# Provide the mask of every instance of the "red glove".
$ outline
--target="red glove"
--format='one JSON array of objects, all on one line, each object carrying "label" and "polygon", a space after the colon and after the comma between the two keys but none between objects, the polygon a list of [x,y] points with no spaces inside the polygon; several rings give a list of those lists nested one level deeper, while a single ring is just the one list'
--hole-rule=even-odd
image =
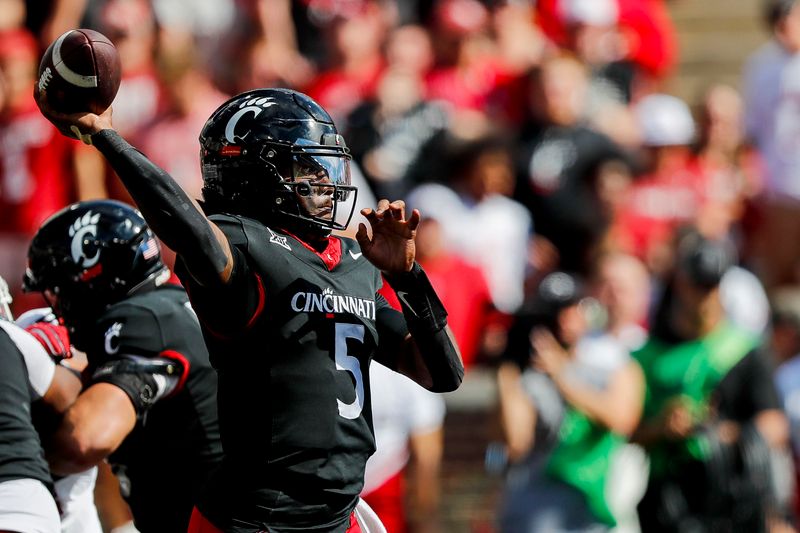
[{"label": "red glove", "polygon": [[72,357],[71,347],[68,330],[65,326],[46,322],[37,322],[25,327],[26,331],[33,335],[49,354],[53,358],[57,361]]}]

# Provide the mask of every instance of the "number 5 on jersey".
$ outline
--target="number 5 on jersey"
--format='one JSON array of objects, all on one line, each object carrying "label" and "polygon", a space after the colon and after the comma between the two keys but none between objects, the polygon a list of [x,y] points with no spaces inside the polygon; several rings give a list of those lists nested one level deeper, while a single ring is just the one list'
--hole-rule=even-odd
[{"label": "number 5 on jersey", "polygon": [[338,411],[341,416],[347,419],[355,419],[359,417],[362,411],[364,402],[364,383],[359,361],[356,357],[348,354],[347,347],[347,338],[354,339],[363,343],[365,332],[364,326],[359,324],[335,323],[335,361],[337,370],[350,372],[354,376],[356,397],[352,403],[346,403],[337,398]]}]

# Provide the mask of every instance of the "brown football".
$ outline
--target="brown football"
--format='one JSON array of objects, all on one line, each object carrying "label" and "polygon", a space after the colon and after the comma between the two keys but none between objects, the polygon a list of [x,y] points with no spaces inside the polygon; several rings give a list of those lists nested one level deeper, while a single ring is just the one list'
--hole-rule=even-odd
[{"label": "brown football", "polygon": [[67,31],[50,44],[40,62],[36,90],[45,92],[48,103],[53,110],[63,113],[92,112],[99,114],[110,106],[119,88],[121,77],[120,57],[113,43],[101,33],[90,29],[77,29]]}]

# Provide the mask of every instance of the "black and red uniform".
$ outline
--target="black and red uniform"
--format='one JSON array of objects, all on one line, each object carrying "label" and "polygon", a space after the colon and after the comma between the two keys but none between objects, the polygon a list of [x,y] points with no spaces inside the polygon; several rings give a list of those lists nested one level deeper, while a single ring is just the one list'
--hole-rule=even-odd
[{"label": "black and red uniform", "polygon": [[137,358],[145,370],[148,360],[173,360],[181,370],[177,387],[168,395],[159,399],[145,412],[136,412],[139,418],[135,428],[108,459],[121,481],[123,494],[131,507],[137,528],[143,532],[185,532],[199,489],[222,458],[216,403],[217,376],[209,362],[208,353],[199,330],[197,319],[182,288],[172,285],[163,285],[134,295],[109,307],[95,323],[80,330],[75,345],[86,351],[91,367],[96,369],[123,358]]},{"label": "black and red uniform", "polygon": [[248,218],[218,215],[210,217],[229,238],[235,258],[234,277],[227,287],[216,292],[199,286],[185,270],[177,270],[200,317],[213,363],[219,373],[219,406],[226,460],[197,507],[202,513],[225,532],[268,531],[345,531],[363,484],[364,465],[374,450],[368,375],[370,360],[383,342],[399,343],[407,331],[401,314],[391,308],[377,292],[381,285],[380,272],[363,257],[356,241],[331,237],[328,249],[319,254],[295,237]]}]

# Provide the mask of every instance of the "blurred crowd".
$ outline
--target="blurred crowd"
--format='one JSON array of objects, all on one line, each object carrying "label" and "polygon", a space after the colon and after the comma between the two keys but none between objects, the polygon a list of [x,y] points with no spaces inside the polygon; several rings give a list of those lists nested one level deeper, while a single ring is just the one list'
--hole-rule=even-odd
[{"label": "blurred crowd", "polygon": [[[0,273],[12,286],[16,313],[41,304],[18,291],[30,239],[45,218],[72,201],[106,197],[130,201],[94,149],[61,137],[38,112],[31,95],[42,51],[65,30],[83,26],[101,31],[115,43],[122,58],[123,80],[113,107],[115,127],[195,197],[202,197],[197,136],[208,115],[230,95],[255,87],[286,86],[309,94],[332,114],[350,147],[360,202],[371,206],[376,198],[403,199],[424,216],[417,236],[417,256],[445,304],[467,368],[489,368],[497,378],[501,440],[486,456],[490,471],[503,475],[504,487],[496,523],[498,531],[793,531],[800,515],[794,465],[800,445],[800,99],[800,1],[763,0],[769,40],[746,61],[739,87],[713,83],[690,104],[668,93],[679,47],[666,0],[53,0],[49,1],[0,0]],[[368,467],[366,496],[393,532],[436,530],[437,481],[442,455],[444,404],[373,368],[372,378],[388,396],[374,399],[378,452]]]}]

